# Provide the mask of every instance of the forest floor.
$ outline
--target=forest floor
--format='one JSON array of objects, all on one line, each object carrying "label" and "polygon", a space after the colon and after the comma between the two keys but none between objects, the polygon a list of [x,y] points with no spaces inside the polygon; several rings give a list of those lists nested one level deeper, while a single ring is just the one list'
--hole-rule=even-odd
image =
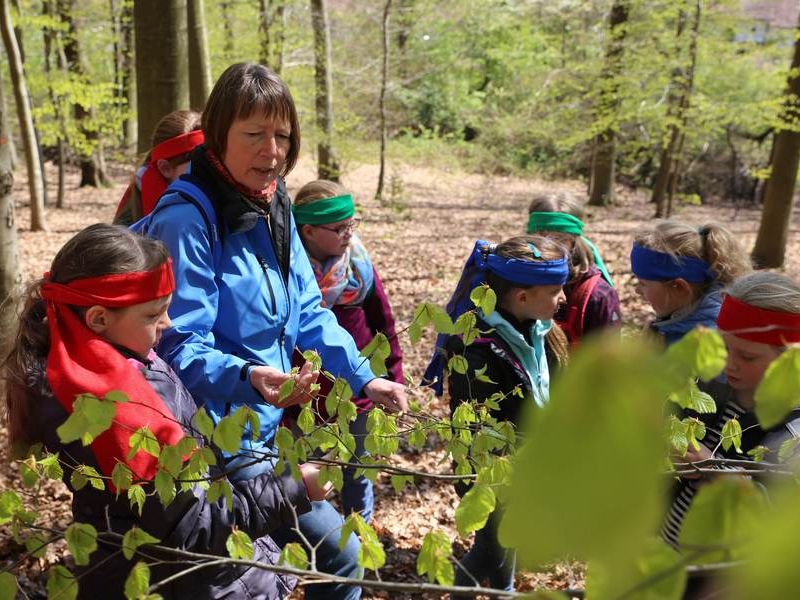
[{"label": "forest floor", "polygon": [[[479,175],[414,166],[395,166],[390,197],[382,206],[373,199],[378,173],[377,165],[364,165],[351,170],[342,181],[355,195],[363,220],[360,235],[371,254],[391,300],[400,331],[409,324],[416,306],[424,301],[445,304],[475,239],[501,240],[524,232],[530,198],[537,192],[563,190],[583,194],[584,184],[574,181],[557,182],[531,179]],[[387,552],[387,564],[380,572],[381,580],[420,581],[415,568],[416,555],[425,533],[434,528],[443,529],[458,541],[453,519],[457,498],[450,484],[422,481],[395,494],[387,477],[378,481],[375,527]],[[91,223],[110,220],[130,174],[125,169],[112,172],[116,185],[107,189],[77,188],[78,172],[68,172],[65,209],[47,208],[48,232],[30,232],[26,182],[19,179],[15,185],[23,267],[25,279],[41,276],[62,244],[78,230]],[[652,316],[635,294],[627,258],[634,233],[651,220],[653,209],[645,192],[619,189],[616,205],[606,208],[590,208],[586,217],[588,236],[598,245],[618,287],[627,326],[639,328]],[[715,219],[732,229],[747,249],[752,248],[761,214],[753,206],[717,203],[704,206],[678,206],[675,216],[696,225]],[[16,488],[30,497],[29,507],[40,512],[42,521],[66,526],[70,520],[70,494],[61,483],[48,482],[32,492],[20,487],[16,466],[0,468],[0,489]],[[560,589],[582,587],[584,574],[580,565],[562,563],[543,573],[520,573],[516,583],[521,591],[543,586]],[[64,557],[64,544],[52,545],[43,559],[27,559],[19,571],[21,584],[30,597],[43,597],[41,570]],[[447,469],[441,447],[431,443],[422,451],[404,450],[396,459],[398,464],[421,471],[435,472]],[[415,346],[403,335],[406,373],[418,381],[432,350],[432,334],[428,334]],[[786,263],[789,275],[800,276],[800,242],[797,237],[800,216],[795,212]],[[23,549],[14,543],[7,528],[0,528],[0,570],[16,562]],[[315,176],[311,160],[303,159],[287,180],[291,193]],[[421,400],[442,415],[447,412],[446,403],[416,390]],[[0,428],[0,465],[6,465],[5,432]],[[55,198],[55,171],[50,178],[50,198]],[[456,555],[463,553],[463,542],[457,542]]]}]

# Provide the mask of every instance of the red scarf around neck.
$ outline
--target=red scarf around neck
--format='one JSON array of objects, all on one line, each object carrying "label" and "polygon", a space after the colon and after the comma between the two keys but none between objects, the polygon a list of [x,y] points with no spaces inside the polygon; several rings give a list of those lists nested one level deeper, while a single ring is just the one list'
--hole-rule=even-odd
[{"label": "red scarf around neck", "polygon": [[85,307],[98,305],[110,308],[124,308],[168,295],[174,290],[172,263],[168,260],[159,267],[150,271],[136,272],[73,280],[65,285],[51,282],[47,273],[40,293],[46,305],[50,339],[46,376],[54,395],[70,415],[77,396],[88,392],[102,399],[109,391],[118,390],[126,394],[130,401],[116,404],[116,414],[110,428],[101,434],[92,442],[91,447],[103,474],[109,477],[118,462],[126,464],[134,474],[134,480],[151,480],[156,474],[157,458],[140,450],[129,461],[130,437],[140,427],[147,426],[162,446],[175,444],[184,436],[184,432],[169,409],[139,371],[107,341],[90,330],[70,306]]},{"label": "red scarf around neck", "polygon": [[267,187],[261,190],[253,190],[236,181],[233,176],[224,164],[216,154],[210,150],[207,150],[207,156],[210,162],[224,180],[229,185],[238,192],[250,199],[262,204],[266,203],[270,200],[276,189],[277,185],[277,180],[273,180]]}]

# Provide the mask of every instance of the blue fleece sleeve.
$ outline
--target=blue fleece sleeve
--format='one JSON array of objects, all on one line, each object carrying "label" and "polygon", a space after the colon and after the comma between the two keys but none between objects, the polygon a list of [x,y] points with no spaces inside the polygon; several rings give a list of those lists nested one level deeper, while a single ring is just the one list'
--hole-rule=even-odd
[{"label": "blue fleece sleeve", "polygon": [[206,224],[199,210],[189,203],[179,203],[159,210],[152,219],[149,235],[164,242],[172,258],[176,287],[169,310],[172,326],[164,332],[158,349],[163,358],[168,361],[199,404],[208,404],[218,414],[223,413],[224,403],[234,400],[238,403],[263,403],[263,399],[250,384],[244,359],[218,350],[212,328],[217,319],[219,294],[215,278],[213,255]]},{"label": "blue fleece sleeve", "polygon": [[322,358],[323,368],[336,376],[344,378],[349,384],[355,395],[359,395],[364,386],[375,377],[370,368],[368,361],[359,355],[358,349],[351,335],[339,325],[334,313],[321,306],[321,294],[314,273],[292,217],[292,236],[291,241],[292,275],[299,291],[300,303],[299,326],[297,344],[301,350],[317,350]]}]

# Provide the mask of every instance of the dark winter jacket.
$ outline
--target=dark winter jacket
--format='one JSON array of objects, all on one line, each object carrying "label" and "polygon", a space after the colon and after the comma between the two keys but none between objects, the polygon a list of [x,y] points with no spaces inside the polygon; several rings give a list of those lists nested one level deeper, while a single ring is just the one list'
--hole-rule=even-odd
[{"label": "dark winter jacket", "polygon": [[[90,523],[100,532],[111,530],[122,535],[133,526],[140,527],[161,541],[161,545],[194,552],[227,556],[226,541],[234,526],[248,533],[254,541],[254,560],[275,564],[279,550],[267,533],[293,520],[292,504],[300,514],[310,510],[310,503],[302,483],[287,476],[277,476],[271,471],[254,479],[233,484],[233,510],[229,511],[224,498],[212,503],[207,500],[205,491],[198,486],[179,493],[166,509],[155,494],[148,496],[140,516],[131,507],[125,493],[116,498],[109,492],[94,489],[90,484],[77,491],[70,484],[71,468],[65,468],[64,480],[73,493],[72,509],[75,522]],[[204,569],[174,581],[157,591],[165,598],[184,599],[271,599],[284,597],[294,585],[293,580],[264,570],[224,567]],[[37,412],[33,416],[40,429],[37,437],[49,451],[59,453],[61,460],[75,466],[84,464],[100,470],[92,451],[78,442],[61,444],[55,429],[67,419],[67,413],[48,388],[43,364],[30,377],[29,386],[33,393],[32,404]],[[79,584],[80,597],[94,600],[122,598],[125,579],[136,561],[153,562],[140,555],[128,562],[119,552],[119,545],[101,541],[98,549],[92,554],[90,566],[76,569],[78,575],[85,573]],[[148,363],[135,362],[144,376],[188,433],[191,419],[196,410],[193,399],[167,364],[153,353]],[[181,570],[185,565],[167,564],[151,566],[151,582],[155,583]],[[142,548],[147,556],[159,557],[159,552]]]},{"label": "dark winter jacket", "polygon": [[650,324],[650,328],[661,336],[668,346],[678,341],[697,326],[716,328],[716,320],[720,310],[722,301],[722,285],[712,285],[712,288],[705,293],[691,306],[680,310],[665,318],[655,320]]}]

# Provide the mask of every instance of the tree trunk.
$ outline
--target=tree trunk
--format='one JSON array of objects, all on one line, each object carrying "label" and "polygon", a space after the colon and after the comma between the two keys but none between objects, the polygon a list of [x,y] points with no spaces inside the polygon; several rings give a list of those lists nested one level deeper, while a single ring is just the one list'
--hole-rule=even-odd
[{"label": "tree trunk", "polygon": [[201,112],[211,91],[211,75],[207,33],[205,21],[204,0],[187,0],[188,42],[188,54],[190,101],[190,108]]},{"label": "tree trunk", "polygon": [[[678,68],[673,72],[672,77],[671,89],[680,90],[677,94],[670,94],[670,101],[667,117],[671,124],[669,128],[669,141],[662,151],[661,162],[651,198],[651,202],[656,204],[655,216],[659,218],[669,216],[670,212],[665,201],[670,180],[676,178],[683,144],[682,139],[686,128],[694,78],[697,54],[697,45],[701,16],[701,0],[696,0],[694,17],[689,44],[689,62],[686,69]],[[682,17],[679,21],[676,37],[680,37],[684,27],[685,19],[682,12]]]},{"label": "tree trunk", "polygon": [[29,97],[20,56],[13,31],[9,2],[8,0],[0,0],[0,27],[8,60],[11,79],[16,101],[21,133],[25,151],[31,208],[31,231],[47,230],[44,215],[44,193],[42,175],[42,170],[29,102]]},{"label": "tree trunk", "polygon": [[0,124],[7,137],[6,141],[11,161],[12,171],[15,169],[18,163],[18,158],[8,117],[7,105],[5,92],[2,85],[0,85],[0,117],[3,121]]},{"label": "tree trunk", "polygon": [[138,0],[134,5],[135,42],[138,118],[138,152],[143,153],[149,150],[152,133],[159,120],[172,111],[186,108],[189,104],[187,45],[187,11],[186,0]]},{"label": "tree trunk", "polygon": [[387,130],[386,121],[385,98],[387,85],[389,61],[389,19],[391,7],[391,0],[385,0],[382,23],[382,32],[383,36],[382,45],[383,54],[381,87],[379,98],[380,126],[381,133],[380,156],[380,164],[377,187],[375,197],[378,201],[382,202],[385,173],[385,159],[387,140]]},{"label": "tree trunk", "polygon": [[315,48],[315,80],[316,102],[316,117],[319,140],[317,145],[318,155],[318,178],[339,182],[340,169],[333,145],[333,122],[330,36],[326,4],[326,0],[311,0],[312,27],[314,32]]},{"label": "tree trunk", "polygon": [[224,33],[224,42],[223,51],[226,63],[234,62],[235,50],[234,35],[230,12],[231,4],[230,0],[220,1],[219,3],[222,16],[222,22]]},{"label": "tree trunk", "polygon": [[[764,196],[764,203],[760,225],[752,257],[757,268],[777,268],[784,264],[785,252],[791,221],[794,192],[800,158],[800,132],[795,130],[796,124],[800,118],[800,36],[795,35],[794,50],[783,109],[782,124],[787,128],[779,127],[775,132],[772,165]],[[800,21],[796,32],[800,34]]]},{"label": "tree trunk", "polygon": [[134,75],[134,49],[133,30],[134,26],[133,3],[129,2],[123,2],[120,23],[120,36],[121,78],[120,82],[121,96],[125,99],[128,109],[126,118],[123,124],[123,142],[127,151],[135,152],[137,143],[137,123],[136,118],[137,110],[136,81]]},{"label": "tree trunk", "polygon": [[[92,116],[92,111],[80,103],[75,103],[72,110],[79,132],[83,136],[85,143],[75,148],[80,157],[81,175],[79,186],[101,187],[109,184],[103,168],[100,147],[101,143],[97,129],[89,124]],[[64,51],[68,70],[81,82],[87,82],[87,78],[80,49],[78,34],[73,16],[75,0],[58,0],[58,11],[61,21],[65,25],[66,34],[64,38]]]},{"label": "tree trunk", "polygon": [[[52,85],[52,74],[53,68],[51,58],[54,48],[58,57],[56,62],[62,70],[66,61],[61,61],[56,38],[56,33],[52,28],[43,27],[44,68],[48,85],[48,96],[54,111],[58,128],[57,144],[58,152],[57,164],[58,174],[56,208],[63,208],[65,204],[65,183],[64,179],[65,171],[64,166],[66,137],[66,123],[60,100],[56,95]],[[43,15],[52,18],[56,17],[55,7],[52,0],[44,0],[42,7]]]},{"label": "tree trunk", "polygon": [[260,46],[259,61],[280,75],[282,69],[284,33],[285,27],[285,5],[283,1],[277,2],[270,0],[259,0],[259,24]]},{"label": "tree trunk", "polygon": [[21,267],[21,258],[19,249],[15,209],[12,192],[13,182],[13,169],[9,144],[10,134],[4,127],[7,121],[4,107],[0,106],[0,178],[0,356],[6,357],[17,323],[16,303],[13,298],[22,282]]},{"label": "tree trunk", "polygon": [[616,116],[619,104],[618,95],[619,86],[617,81],[622,71],[623,46],[629,12],[629,0],[614,0],[609,17],[609,37],[603,79],[603,86],[597,118],[608,123],[603,131],[596,137],[592,160],[590,179],[590,193],[589,204],[597,206],[609,205],[614,201],[615,158],[616,153],[615,140],[617,127]]}]

